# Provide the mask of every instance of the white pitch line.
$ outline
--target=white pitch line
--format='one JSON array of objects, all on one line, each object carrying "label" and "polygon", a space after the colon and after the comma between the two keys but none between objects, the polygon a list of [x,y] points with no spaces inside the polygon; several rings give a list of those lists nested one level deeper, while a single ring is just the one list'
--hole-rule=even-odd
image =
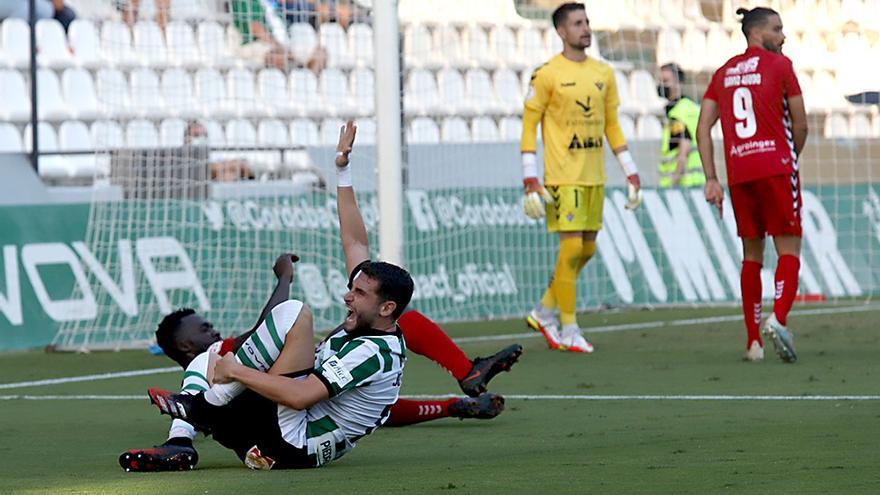
[{"label": "white pitch line", "polygon": [[[742,320],[743,315],[724,315],[720,316],[661,321],[656,321],[611,325],[587,328],[583,329],[585,333],[600,333],[680,326],[688,326],[737,321]],[[804,316],[877,311],[880,310],[880,305],[870,305],[794,310],[789,315],[796,316]],[[491,341],[503,341],[527,338],[542,337],[540,333],[532,331],[523,333],[454,338],[453,341],[457,343],[465,343]]]},{"label": "white pitch line", "polygon": [[116,372],[68,377],[49,379],[30,381],[0,384],[0,389],[6,389],[45,386],[60,384],[90,381],[94,381],[118,378],[175,372],[180,372],[181,367],[167,367],[163,368],[154,368],[150,369]]},{"label": "white pitch line", "polygon": [[[527,400],[547,401],[572,400],[595,401],[875,401],[880,400],[880,395],[829,395],[807,396],[761,395],[504,395],[506,400]],[[55,400],[147,400],[147,395],[142,395],[0,395],[0,400],[34,400],[38,401]],[[460,397],[453,394],[439,394],[435,395],[420,394],[416,395],[404,395],[400,398],[421,400],[428,399],[439,399]]]},{"label": "white pitch line", "polygon": [[[45,386],[68,383],[94,381],[164,373],[179,372],[180,367],[167,367],[141,370],[126,371],[31,381],[0,384],[0,390],[8,389]],[[602,326],[585,329],[589,333],[602,333],[619,331],[694,325],[734,321],[741,320],[742,315],[725,315],[721,316],[635,323]],[[790,314],[800,316],[836,314],[876,311],[880,309],[880,305],[873,304],[869,305],[794,310]],[[523,333],[454,338],[453,341],[457,343],[509,340],[537,337],[541,335],[535,331]]]}]

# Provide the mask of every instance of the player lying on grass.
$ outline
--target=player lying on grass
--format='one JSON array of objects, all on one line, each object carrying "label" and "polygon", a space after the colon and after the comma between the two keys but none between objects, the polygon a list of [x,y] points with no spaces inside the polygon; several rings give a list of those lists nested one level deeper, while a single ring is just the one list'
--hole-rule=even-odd
[{"label": "player lying on grass", "polygon": [[[287,329],[297,333],[297,326],[310,328],[311,318],[307,308],[297,301],[287,301],[296,256],[284,255],[276,261],[275,267],[278,283],[254,330],[237,338],[222,340],[210,324],[191,310],[178,311],[166,317],[157,333],[159,343],[170,357],[187,369],[182,389],[186,393],[208,391],[199,398],[203,404],[161,392],[152,394],[156,401],[175,401],[176,414],[181,416],[194,407],[203,413],[212,409],[208,404],[225,404],[244,390],[241,383],[211,386],[211,361],[218,353],[203,353],[207,347],[222,354],[232,350],[237,358],[226,364],[243,363],[248,367],[279,374],[284,371],[278,362],[295,362],[301,358],[297,352],[287,352],[288,344],[296,340]],[[470,361],[435,324],[417,312],[411,311],[399,319],[400,331],[408,341],[412,337],[414,351],[423,353],[449,370],[457,378],[464,392],[479,397],[441,401],[398,401],[391,409],[388,424],[403,425],[449,416],[491,418],[503,411],[503,397],[483,393],[489,380],[500,371],[509,369],[521,352],[521,346],[513,345],[489,358]],[[314,411],[286,411],[282,405],[277,416],[269,419],[268,408],[255,394],[246,394],[231,403],[221,418],[206,420],[210,425],[186,418],[206,429],[211,429],[219,442],[233,449],[252,467],[269,467],[279,459],[270,458],[264,446],[262,456],[251,447],[260,434],[277,456],[280,449],[283,462],[275,467],[310,467],[334,459],[351,448],[343,442],[324,442],[328,449],[320,457],[311,452],[305,460],[301,452],[291,452],[289,438],[298,444],[318,444],[312,438],[326,428],[328,421],[306,421],[305,443],[289,420],[283,425],[281,411],[310,413]],[[125,452],[119,461],[126,470],[151,470],[184,469],[194,467],[198,457],[191,445],[196,430],[186,422],[175,419],[168,442],[157,448]],[[320,345],[314,364],[317,368],[307,380],[317,375],[334,356],[322,361],[323,356],[336,350],[356,355],[355,348],[370,347],[363,342],[355,344],[360,329],[372,327],[362,313],[353,321],[351,312],[345,323]],[[245,420],[240,416],[261,410],[266,417],[265,425],[243,434],[236,430],[235,418]],[[377,337],[362,336],[377,347],[383,362],[383,372],[390,371],[395,359],[404,360],[392,352],[383,354],[382,344]],[[369,280],[370,263],[365,263],[352,270],[352,292],[357,292],[361,273]],[[359,387],[348,387],[337,392],[338,384],[331,383],[324,394],[337,393],[332,402],[347,390],[359,391]],[[340,198],[340,215],[351,210],[342,205],[348,199],[357,214],[353,194],[348,198]],[[313,410],[343,413],[319,402]],[[330,378],[321,381],[339,380],[339,368],[331,368]],[[369,425],[367,433],[387,417],[387,406],[375,425]],[[364,231],[358,213],[354,225]],[[350,249],[346,248],[346,258],[351,269]],[[277,441],[279,430],[286,444]],[[359,381],[366,386],[372,377]],[[351,229],[342,230],[343,240]],[[355,366],[352,372],[365,370]],[[346,404],[339,399],[337,406]],[[302,417],[294,419],[302,424]]]}]

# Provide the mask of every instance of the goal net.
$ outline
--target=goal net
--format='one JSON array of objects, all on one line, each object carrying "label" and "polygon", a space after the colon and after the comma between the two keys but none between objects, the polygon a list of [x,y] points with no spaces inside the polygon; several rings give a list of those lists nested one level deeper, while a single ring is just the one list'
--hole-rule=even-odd
[{"label": "goal net", "polygon": [[[97,318],[64,322],[55,339],[55,346],[72,350],[146,346],[163,314],[184,305],[199,310],[227,335],[250,329],[274,285],[272,262],[283,251],[300,255],[292,295],[310,304],[320,330],[340,322],[346,282],[336,219],[333,170],[334,145],[343,119],[354,118],[360,127],[353,159],[354,181],[375,254],[378,258],[378,212],[375,137],[373,14],[370,1],[339,1],[322,11],[279,9],[270,2],[195,2],[185,9],[173,2],[168,24],[160,27],[146,11],[132,27],[108,17],[94,19],[105,64],[92,71],[103,118],[90,123],[96,151],[96,184],[115,193],[95,195],[81,256],[90,269],[75,291],[98,302]],[[413,305],[437,321],[470,321],[522,316],[539,299],[554,268],[557,240],[522,213],[519,144],[523,99],[532,71],[562,48],[545,3],[502,0],[471,2],[401,1],[399,5],[403,125],[403,257],[417,284]],[[699,102],[712,71],[746,45],[731,12],[745,2],[720,1],[586,1],[593,33],[589,54],[612,65],[621,101],[619,119],[645,186],[644,205],[635,213],[625,210],[624,178],[606,145],[608,182],[598,252],[577,281],[579,310],[624,306],[731,304],[739,299],[740,248],[729,203],[722,220],[704,201],[701,188],[656,188],[666,102],[657,93],[659,65],[676,61],[686,73],[683,94]],[[867,302],[878,289],[876,243],[880,242],[880,198],[875,184],[880,128],[876,105],[849,103],[843,95],[860,93],[862,74],[853,72],[851,54],[878,55],[878,41],[870,26],[858,23],[871,2],[783,2],[779,5],[788,38],[783,50],[794,60],[808,105],[811,135],[801,163],[804,204],[804,238],[801,292],[804,300],[850,299]],[[769,245],[764,270],[764,296],[772,298],[775,257]],[[260,17],[273,42],[261,45],[247,26]],[[720,133],[715,129],[717,161],[723,175]]]}]

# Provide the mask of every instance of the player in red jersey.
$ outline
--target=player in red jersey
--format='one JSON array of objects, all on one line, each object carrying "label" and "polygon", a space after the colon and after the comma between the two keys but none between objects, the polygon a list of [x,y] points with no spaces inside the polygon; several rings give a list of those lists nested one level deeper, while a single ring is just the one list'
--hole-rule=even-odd
[{"label": "player in red jersey", "polygon": [[[743,308],[748,336],[745,359],[754,361],[763,359],[763,345],[760,330],[771,339],[778,355],[784,362],[795,362],[797,358],[787,326],[787,316],[797,292],[801,238],[801,199],[797,160],[805,144],[808,131],[803,98],[791,61],[780,52],[785,39],[781,17],[773,9],[758,7],[751,10],[739,8],[736,13],[742,15],[742,30],[748,42],[746,51],[728,60],[713,76],[703,99],[697,130],[698,147],[706,177],[705,198],[721,210],[724,192],[717,179],[710,129],[720,117],[723,132],[726,164],[731,201],[743,247],[741,282]],[[765,235],[772,235],[778,256],[773,313],[761,327],[761,272]]]}]

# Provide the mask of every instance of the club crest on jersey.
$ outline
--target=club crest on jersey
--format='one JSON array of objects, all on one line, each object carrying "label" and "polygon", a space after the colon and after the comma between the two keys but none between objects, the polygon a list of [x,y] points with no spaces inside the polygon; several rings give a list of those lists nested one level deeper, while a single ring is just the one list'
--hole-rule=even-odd
[{"label": "club crest on jersey", "polygon": [[602,91],[604,87],[604,82],[598,81],[594,82],[595,85],[599,91]]}]

